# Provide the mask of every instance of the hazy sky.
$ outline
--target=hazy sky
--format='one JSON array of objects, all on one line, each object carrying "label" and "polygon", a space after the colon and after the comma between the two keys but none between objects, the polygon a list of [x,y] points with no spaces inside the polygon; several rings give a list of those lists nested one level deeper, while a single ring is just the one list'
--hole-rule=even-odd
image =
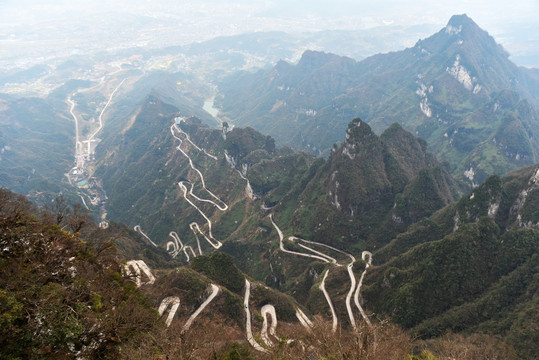
[{"label": "hazy sky", "polygon": [[[164,21],[168,27],[176,23],[181,26],[184,37],[177,37],[180,43],[195,39],[204,40],[219,35],[230,35],[248,31],[282,30],[287,31],[312,31],[328,29],[361,29],[387,25],[399,25],[434,24],[443,27],[452,15],[466,13],[500,42],[512,53],[525,52],[535,47],[539,55],[539,26],[537,19],[539,12],[539,0],[412,0],[315,0],[303,1],[281,0],[108,0],[0,0],[0,38],[10,36],[10,29],[21,28],[50,30],[54,25],[73,22],[91,27],[96,18],[113,23],[143,16],[155,22]],[[105,24],[98,31],[107,31]],[[136,26],[143,26],[141,22],[135,22]]]},{"label": "hazy sky", "polygon": [[[494,30],[518,23],[536,22],[539,11],[539,0],[515,0],[511,1],[491,0],[399,0],[314,0],[304,1],[282,0],[204,0],[188,1],[182,0],[63,0],[0,0],[0,18],[8,22],[31,19],[35,20],[66,15],[75,16],[114,11],[136,14],[147,14],[173,17],[187,15],[205,17],[215,16],[215,21],[223,21],[217,18],[225,13],[232,15],[231,22],[241,23],[242,17],[294,19],[303,20],[306,24],[316,18],[323,20],[320,26],[327,26],[333,22],[333,26],[337,26],[337,19],[355,19],[357,28],[379,25],[389,22],[406,25],[426,23],[445,23],[451,15],[466,13],[483,26]],[[258,24],[264,27],[272,24]]]}]

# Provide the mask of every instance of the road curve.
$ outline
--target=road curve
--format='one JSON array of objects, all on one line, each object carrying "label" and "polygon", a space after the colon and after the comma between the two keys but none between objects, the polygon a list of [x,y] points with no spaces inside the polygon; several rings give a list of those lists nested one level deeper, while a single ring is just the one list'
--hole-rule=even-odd
[{"label": "road curve", "polygon": [[363,318],[369,327],[373,327],[367,315],[362,307],[359,302],[359,296],[363,280],[368,268],[369,268],[372,263],[372,255],[373,254],[368,251],[363,251],[362,254],[362,260],[366,261],[365,259],[368,255],[369,259],[366,264],[365,269],[362,274],[358,283],[358,285],[356,291],[354,295],[354,301]]},{"label": "road curve", "polygon": [[168,297],[164,299],[163,299],[158,309],[159,314],[161,317],[170,304],[171,306],[169,313],[165,322],[167,327],[169,327],[180,305],[180,299],[177,297]]},{"label": "road curve", "polygon": [[[174,258],[176,258],[182,250],[183,250],[184,246],[181,240],[177,234],[176,232],[172,231],[169,233],[169,237],[172,237],[173,241],[170,241],[166,243],[165,248],[166,246],[166,251]],[[174,249],[170,250],[170,248],[171,247]]]},{"label": "road curve", "polygon": [[[222,245],[222,243],[214,238],[212,234],[212,223],[210,219],[206,216],[204,212],[193,203],[187,196],[187,188],[184,184],[182,180],[178,184],[178,185],[183,192],[184,198],[185,200],[201,214],[207,222],[208,224],[208,228],[209,238],[215,241],[215,245],[212,241],[207,241],[216,249],[220,248]],[[198,224],[197,224],[196,228],[200,231]],[[192,229],[193,231],[193,227],[191,227]]]},{"label": "road curve", "polygon": [[329,260],[325,257],[320,256],[301,253],[285,249],[284,246],[283,239],[284,237],[282,232],[279,227],[275,223],[273,218],[273,214],[270,214],[269,217],[274,227],[277,231],[279,236],[280,242],[280,250],[286,253],[293,254],[299,256],[307,257],[320,260],[327,263],[330,263],[330,260]]},{"label": "road curve", "polygon": [[143,237],[149,241],[149,243],[155,247],[159,247],[141,230],[141,229],[140,225],[135,225],[133,229],[137,232],[139,232]]},{"label": "road curve", "polygon": [[[356,283],[355,276],[353,272],[353,264],[356,260],[354,256],[346,252],[326,244],[303,239],[295,237],[289,237],[289,239],[294,238],[306,243],[320,245],[347,256],[350,258],[351,262],[347,264],[347,271],[350,279],[351,285],[345,301],[346,307],[351,325],[355,329],[357,328],[351,305],[351,298],[353,294]],[[319,252],[315,252],[322,256],[325,256],[332,260],[333,263],[337,266],[342,266],[341,264],[337,263],[335,259],[330,257],[329,256]],[[300,244],[300,246],[304,248],[314,252],[315,250]]]},{"label": "road curve", "polygon": [[[332,257],[319,251],[313,249],[302,244],[298,244],[298,246],[317,255],[321,256],[328,260],[327,262],[329,262],[335,265],[340,266],[335,258]],[[289,241],[292,238],[294,237],[289,237]]]},{"label": "road curve", "polygon": [[249,308],[250,286],[251,286],[250,282],[245,278],[245,285],[244,304],[244,308],[246,316],[246,331],[247,339],[250,344],[254,348],[258,351],[266,353],[269,353],[269,351],[261,346],[261,345],[257,343],[253,336],[251,326],[251,316]]},{"label": "road curve", "polygon": [[[194,208],[199,212],[206,221],[208,225],[208,236],[201,230],[199,225],[195,222],[190,224],[190,227],[196,237],[199,253],[202,254],[202,251],[198,234],[201,234],[208,243],[215,249],[219,249],[223,244],[212,236],[212,223],[208,216],[192,201],[190,199],[188,195],[201,202],[205,202],[211,204],[221,211],[225,211],[228,210],[228,205],[213,193],[205,187],[206,186],[203,174],[195,167],[191,158],[181,147],[183,140],[174,133],[176,131],[184,135],[187,140],[196,148],[200,151],[202,150],[190,140],[189,136],[175,124],[170,126],[171,135],[181,143],[175,148],[180,151],[188,160],[191,168],[198,174],[203,188],[215,201],[201,198],[193,193],[194,184],[192,182],[189,191],[186,185],[186,181],[180,181],[178,185],[182,192],[185,200]],[[186,247],[184,247],[184,252],[189,262],[189,257],[187,254]],[[205,151],[204,152],[209,156],[216,159],[216,158]],[[194,254],[192,248],[190,248],[193,253]]]},{"label": "road curve", "polygon": [[268,336],[268,316],[272,317],[271,318],[271,326],[269,330],[270,335],[276,337],[276,333],[277,319],[275,308],[272,304],[265,304],[261,309],[261,315],[263,318],[263,323],[261,333],[261,337],[265,344],[269,347],[273,347],[274,344]]},{"label": "road curve", "polygon": [[336,313],[332,302],[328,293],[325,288],[325,282],[327,277],[329,273],[329,269],[326,271],[322,281],[319,287],[322,292],[323,292],[326,299],[331,310],[333,322],[332,327],[332,332],[335,333],[337,329],[338,321]]},{"label": "road curve", "polygon": [[209,153],[204,149],[203,149],[198,146],[190,139],[189,135],[180,128],[176,126],[177,130],[182,134],[185,136],[187,141],[192,144],[192,146],[196,148],[198,151],[202,152],[209,157],[215,160],[217,160],[219,159],[215,156]]},{"label": "road curve", "polygon": [[211,284],[212,292],[208,297],[200,306],[190,317],[184,325],[182,329],[182,333],[188,330],[196,318],[205,308],[219,293],[220,290],[218,286],[214,284]]},{"label": "road curve", "polygon": [[301,324],[302,325],[310,332],[312,329],[313,325],[309,318],[303,313],[301,309],[297,308],[296,309],[296,316]]},{"label": "road curve", "polygon": [[[345,302],[347,311],[351,325],[355,330],[357,327],[351,304],[351,300],[356,284],[355,274],[353,272],[353,264],[356,260],[354,256],[344,251],[323,243],[307,240],[293,236],[291,236],[287,239],[294,241],[297,240],[308,244],[312,244],[325,247],[332,250],[347,256],[350,258],[351,262],[347,264],[347,271],[350,279],[351,285],[346,297]],[[301,256],[309,257],[321,260],[328,263],[331,263],[337,266],[343,266],[338,263],[336,259],[328,255],[316,250],[302,244],[298,244],[300,247],[317,255],[312,255],[291,251],[284,248],[283,239],[283,234],[282,232],[275,223],[273,219],[273,214],[270,214],[270,219],[273,225],[279,234],[281,251]],[[324,293],[329,301],[329,298],[326,291]],[[334,313],[333,309],[332,313]]]},{"label": "road curve", "polygon": [[190,194],[196,198],[201,201],[209,202],[211,203],[222,211],[228,210],[227,204],[214,194],[206,188],[205,181],[203,176],[199,169],[195,167],[193,162],[191,158],[181,147],[182,141],[179,137],[175,135],[174,130],[182,131],[177,126],[177,124],[173,124],[170,129],[173,137],[181,143],[175,148],[178,150],[188,159],[191,168],[198,174],[205,192],[206,191],[216,200],[223,204],[223,207],[210,200],[203,200],[197,197],[192,193],[192,188]]},{"label": "road curve", "polygon": [[153,284],[156,280],[152,273],[150,269],[143,260],[129,260],[124,267],[124,271],[127,276],[132,275],[134,271],[136,287],[140,287],[143,283],[142,282],[142,272],[148,277],[148,281],[144,284]]},{"label": "road curve", "polygon": [[190,262],[190,258],[188,253],[187,250],[188,249],[190,250],[194,258],[195,256],[196,258],[196,254],[192,247],[187,245],[188,246],[184,246],[183,250],[185,255],[186,255],[187,262]]},{"label": "road curve", "polygon": [[123,84],[126,80],[125,78],[113,91],[109,97],[109,98],[106,104],[100,113],[99,117],[98,118],[99,122],[99,126],[94,133],[90,136],[89,136],[87,140],[93,140],[94,137],[100,132],[103,127],[103,122],[102,117],[105,111],[110,104],[114,95],[117,91]]}]

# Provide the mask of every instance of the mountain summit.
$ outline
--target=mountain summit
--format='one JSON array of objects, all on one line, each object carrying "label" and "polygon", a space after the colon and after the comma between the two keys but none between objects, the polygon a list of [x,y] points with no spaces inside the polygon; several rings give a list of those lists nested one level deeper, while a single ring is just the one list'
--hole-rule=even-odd
[{"label": "mountain summit", "polygon": [[469,17],[465,13],[460,15],[453,15],[450,19],[446,27],[446,32],[449,32],[450,28],[457,29],[461,28],[459,31],[465,30],[465,32],[472,31],[482,31],[476,23]]},{"label": "mountain summit", "polygon": [[539,104],[539,80],[528,71],[518,67],[509,60],[507,51],[469,17],[464,14],[453,16],[445,27],[428,38],[417,42],[413,47],[396,52],[376,55],[359,62],[348,58],[308,51],[297,65],[290,64],[284,72],[271,69],[252,74],[236,74],[231,82],[220,84],[223,114],[236,120],[238,125],[250,125],[274,137],[278,143],[285,144],[321,155],[329,155],[333,144],[342,140],[350,118],[362,118],[378,135],[396,121],[415,135],[426,139],[430,150],[441,160],[448,162],[452,174],[474,187],[492,174],[500,174],[533,163],[539,159],[539,125],[537,111]]}]

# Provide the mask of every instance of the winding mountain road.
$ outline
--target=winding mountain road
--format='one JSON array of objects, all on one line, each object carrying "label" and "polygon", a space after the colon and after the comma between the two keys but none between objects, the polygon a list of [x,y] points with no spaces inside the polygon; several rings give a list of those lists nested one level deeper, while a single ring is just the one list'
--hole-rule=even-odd
[{"label": "winding mountain road", "polygon": [[247,339],[251,346],[256,350],[265,353],[269,353],[269,351],[257,343],[253,336],[251,326],[251,314],[249,308],[249,304],[250,290],[251,284],[246,278],[245,281],[244,306],[246,318],[246,333]]},{"label": "winding mountain road", "polygon": [[[214,238],[212,234],[212,223],[211,221],[202,210],[195,205],[187,196],[187,187],[185,186],[183,180],[177,184],[183,192],[183,195],[186,201],[200,213],[204,218],[207,221],[209,237],[205,237],[211,245],[216,249],[220,248],[222,245],[222,243]],[[190,226],[196,237],[196,233],[195,229],[201,233],[202,233],[197,223],[193,223]],[[192,225],[196,224],[196,227]],[[213,241],[208,240],[212,239]]]},{"label": "winding mountain road", "polygon": [[139,232],[144,238],[148,240],[149,243],[155,247],[159,247],[141,230],[141,229],[140,225],[135,225],[133,229],[137,232]]},{"label": "winding mountain road", "polygon": [[[373,327],[367,315],[364,310],[360,304],[359,300],[359,296],[364,277],[366,273],[368,268],[371,266],[372,262],[372,255],[373,254],[368,251],[363,251],[362,254],[362,259],[363,261],[367,261],[365,268],[360,278],[356,291],[354,295],[354,301],[363,318],[369,327]],[[368,255],[368,261],[365,259]]]},{"label": "winding mountain road", "polygon": [[[195,171],[200,179],[203,188],[214,200],[201,198],[193,193],[194,183],[183,181],[178,182],[178,186],[183,193],[184,198],[191,206],[197,210],[206,221],[208,225],[208,236],[204,233],[196,222],[191,223],[190,227],[196,237],[199,253],[202,254],[202,250],[200,244],[198,234],[202,235],[207,242],[215,249],[219,249],[222,245],[220,241],[214,238],[212,231],[212,223],[208,216],[190,199],[190,197],[198,201],[212,204],[214,206],[220,211],[224,211],[228,210],[228,205],[222,200],[208,189],[207,189],[203,174],[195,166],[191,158],[181,147],[183,140],[175,134],[177,132],[181,134],[196,148],[200,151],[203,151],[199,147],[190,140],[189,136],[174,123],[170,128],[171,133],[174,138],[181,143],[175,148],[178,150],[188,159],[191,169]],[[204,151],[204,153],[216,159],[214,156]],[[190,184],[190,189],[187,188],[186,183]],[[187,257],[187,253],[184,249],[184,252]],[[167,248],[170,246],[167,243]],[[182,246],[181,248],[186,248]]]},{"label": "winding mountain road", "polygon": [[284,242],[283,244],[284,237],[282,232],[279,227],[275,223],[273,218],[273,214],[270,214],[269,217],[272,223],[272,224],[278,233],[280,241],[280,250],[286,253],[304,257],[307,257],[323,261],[324,262],[329,263],[332,261],[327,259],[328,258],[324,256],[324,257],[316,255],[306,254],[294,251],[288,250],[284,248]]},{"label": "winding mountain road", "polygon": [[[179,237],[176,232],[172,231],[169,233],[169,237],[172,237],[173,241],[170,241],[166,243],[166,250],[173,258],[177,257],[179,253],[183,250],[184,246],[183,243]],[[170,250],[170,248],[171,247],[174,249]]]},{"label": "winding mountain road", "polygon": [[[349,253],[326,244],[308,240],[293,236],[289,236],[287,240],[296,241],[300,247],[316,255],[306,254],[293,251],[284,248],[283,240],[284,236],[282,232],[273,220],[273,214],[268,215],[272,223],[278,233],[280,241],[280,250],[284,252],[300,256],[308,257],[330,263],[336,266],[344,266],[333,257],[312,248],[299,243],[300,242],[312,245],[321,246],[346,256],[350,258],[350,262],[346,266],[350,281],[350,287],[345,300],[346,307],[350,323],[353,328],[358,329],[351,304],[351,300],[354,293],[354,289],[356,289],[355,294],[354,301],[363,318],[370,327],[371,325],[370,321],[359,303],[359,294],[364,277],[367,269],[370,265],[372,261],[372,254],[366,250],[362,254],[363,261],[368,255],[369,259],[365,270],[362,274],[357,288],[355,275],[353,271],[353,265],[357,259]],[[325,278],[327,277],[329,270],[327,270],[320,288],[323,292],[331,308],[334,321],[334,329],[336,325],[336,314],[328,293],[325,290]]]},{"label": "winding mountain road", "polygon": [[271,317],[271,326],[269,329],[269,334],[276,338],[276,334],[277,318],[275,308],[272,304],[265,304],[261,309],[261,315],[263,318],[263,323],[261,333],[261,337],[265,344],[269,347],[273,347],[274,345],[270,338],[268,336],[268,316]]},{"label": "winding mountain road", "polygon": [[163,299],[158,309],[159,315],[162,316],[166,309],[170,306],[169,313],[165,322],[168,328],[171,324],[173,319],[180,305],[180,299],[177,297],[168,297],[164,299]]},{"label": "winding mountain road", "polygon": [[228,205],[218,197],[209,190],[207,189],[204,178],[202,174],[199,169],[195,167],[193,162],[191,158],[181,147],[182,143],[182,139],[175,135],[174,130],[181,131],[181,130],[175,123],[170,127],[172,136],[181,143],[175,148],[178,150],[188,159],[191,168],[198,174],[202,184],[202,188],[216,200],[222,204],[222,206],[217,204],[211,200],[202,199],[198,197],[192,193],[192,188],[191,186],[190,194],[198,200],[200,201],[207,202],[211,203],[219,209],[219,210],[224,211],[228,209]]},{"label": "winding mountain road", "polygon": [[[143,260],[129,260],[124,267],[124,271],[125,275],[130,276],[134,275],[135,279],[136,286],[139,287],[145,284],[153,284],[156,280],[152,273],[150,269]],[[142,274],[146,274],[148,281],[144,283],[142,281]]]},{"label": "winding mountain road", "polygon": [[[177,297],[167,297],[163,299],[158,309],[160,315],[161,317],[166,310],[170,305],[169,313],[165,322],[168,328],[170,326],[175,315],[180,305],[180,299]],[[206,299],[189,318],[186,322],[182,328],[182,332],[187,331],[191,326],[195,320],[200,314],[213,300],[220,292],[220,288],[216,284],[211,284],[212,292]]]},{"label": "winding mountain road", "polygon": [[337,329],[338,321],[336,313],[333,304],[329,295],[325,288],[325,282],[327,277],[329,273],[329,269],[326,271],[322,281],[319,287],[320,290],[322,291],[331,310],[332,316],[332,332],[335,333]]},{"label": "winding mountain road", "polygon": [[212,292],[208,297],[199,307],[190,317],[184,325],[182,329],[182,333],[188,330],[196,318],[208,305],[219,293],[220,290],[218,286],[214,284],[211,284]]},{"label": "winding mountain road", "polygon": [[[173,241],[166,242],[166,249],[169,254],[174,258],[175,258],[179,255],[182,250],[186,257],[187,262],[190,262],[190,258],[189,254],[187,250],[190,250],[194,258],[197,256],[195,252],[191,246],[183,244],[176,232],[173,231],[169,233],[169,236],[173,238]],[[172,247],[172,250],[169,249]]]},{"label": "winding mountain road", "polygon": [[[183,134],[188,142],[199,151],[202,152],[209,157],[215,160],[217,160],[219,159],[215,156],[209,153],[204,149],[203,149],[198,146],[190,139],[189,135],[180,128],[176,126],[177,129],[180,134]],[[177,119],[176,117],[175,121]]]},{"label": "winding mountain road", "polygon": [[312,330],[313,324],[308,317],[304,314],[302,310],[298,308],[296,308],[296,316],[301,324],[302,325],[310,332]]}]

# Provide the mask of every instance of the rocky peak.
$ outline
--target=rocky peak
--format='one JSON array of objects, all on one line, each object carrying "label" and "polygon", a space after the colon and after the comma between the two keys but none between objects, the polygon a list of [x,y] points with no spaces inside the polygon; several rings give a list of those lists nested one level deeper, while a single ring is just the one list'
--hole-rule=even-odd
[{"label": "rocky peak", "polygon": [[345,140],[342,147],[342,154],[352,159],[353,159],[362,152],[361,151],[373,146],[379,145],[379,138],[372,130],[369,125],[358,118],[356,118],[350,122],[345,136]]},{"label": "rocky peak", "polygon": [[447,33],[458,33],[462,31],[476,31],[480,30],[479,26],[469,17],[465,13],[460,15],[453,15],[450,19],[445,29]]}]

